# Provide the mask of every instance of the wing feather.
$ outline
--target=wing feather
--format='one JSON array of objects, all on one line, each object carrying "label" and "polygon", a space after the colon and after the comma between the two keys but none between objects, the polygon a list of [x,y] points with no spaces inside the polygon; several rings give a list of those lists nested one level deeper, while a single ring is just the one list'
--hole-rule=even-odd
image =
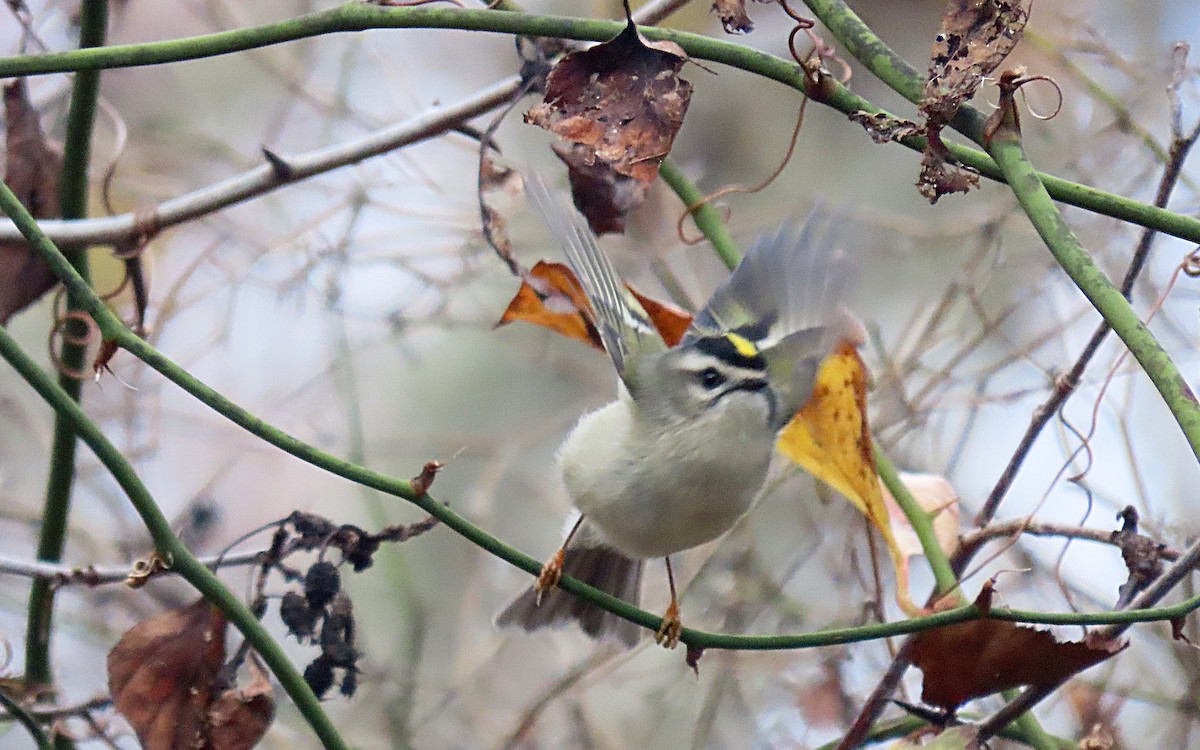
[{"label": "wing feather", "polygon": [[624,286],[610,260],[604,253],[585,219],[559,195],[552,193],[537,175],[531,173],[525,180],[526,189],[533,205],[563,250],[568,262],[592,305],[601,338],[621,378],[632,391],[636,377],[636,362],[639,356],[647,352],[664,350],[666,346],[652,326],[646,313]]}]

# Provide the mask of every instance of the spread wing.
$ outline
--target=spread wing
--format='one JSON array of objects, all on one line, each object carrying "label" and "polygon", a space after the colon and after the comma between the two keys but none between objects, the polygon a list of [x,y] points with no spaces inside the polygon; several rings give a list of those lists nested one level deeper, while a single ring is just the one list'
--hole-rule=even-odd
[{"label": "spread wing", "polygon": [[753,341],[767,361],[770,380],[781,400],[781,413],[790,416],[808,400],[819,363],[840,340],[854,330],[855,322],[841,304],[854,277],[854,266],[847,254],[835,245],[834,217],[817,209],[804,221],[789,221],[758,239],[726,282],[718,288],[694,320],[686,338],[732,332]]}]

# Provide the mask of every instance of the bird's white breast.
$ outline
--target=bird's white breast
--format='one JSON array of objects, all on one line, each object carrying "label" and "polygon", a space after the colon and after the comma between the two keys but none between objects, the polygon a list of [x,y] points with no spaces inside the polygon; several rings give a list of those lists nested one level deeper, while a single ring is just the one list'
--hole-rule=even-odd
[{"label": "bird's white breast", "polygon": [[718,430],[703,429],[698,424],[682,430],[650,431],[634,420],[628,400],[621,399],[583,417],[559,450],[565,485],[576,506],[601,531],[605,541],[630,556],[645,558],[669,555],[710,541],[725,532],[748,509],[763,482],[774,446],[774,433],[766,424],[765,411],[749,410],[740,417],[723,416]]}]

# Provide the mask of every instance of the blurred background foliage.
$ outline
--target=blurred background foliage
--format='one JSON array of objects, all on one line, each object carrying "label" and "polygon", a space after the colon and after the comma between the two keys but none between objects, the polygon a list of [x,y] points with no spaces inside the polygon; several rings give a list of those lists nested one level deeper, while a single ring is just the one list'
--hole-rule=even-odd
[{"label": "blurred background foliage", "polygon": [[[604,356],[532,326],[492,327],[518,285],[481,239],[476,191],[477,141],[452,133],[297,184],[164,233],[145,253],[152,279],[149,338],[195,375],[262,418],[326,450],[395,476],[413,476],[428,459],[448,460],[433,493],[484,528],[538,558],[553,552],[568,505],[555,471],[554,450],[577,416],[613,397],[611,366]],[[494,631],[490,618],[528,578],[443,528],[380,554],[375,567],[350,581],[365,652],[359,695],[326,704],[354,746],[443,748],[810,747],[837,737],[890,660],[887,643],[780,653],[709,653],[695,676],[678,653],[645,645],[627,654],[597,646],[573,631],[518,635]],[[902,468],[945,475],[960,493],[965,525],[993,486],[1036,408],[1100,320],[1052,261],[1004,186],[990,184],[931,206],[914,190],[918,156],[900,147],[877,145],[839,113],[810,105],[794,157],[779,179],[762,193],[725,198],[735,236],[749,242],[760,228],[824,202],[845,213],[844,244],[861,259],[862,283],[850,305],[869,326],[875,433]],[[110,202],[117,213],[156,203],[261,164],[261,145],[285,156],[342,142],[441,104],[456,102],[519,69],[512,39],[495,34],[410,30],[335,35],[207,60],[104,73],[93,174],[115,162]],[[299,508],[370,528],[421,518],[406,503],[356,488],[259,443],[127,356],[118,355],[112,376],[85,387],[86,408],[128,455],[160,503],[198,553],[214,553],[248,530]],[[1051,121],[1024,120],[1030,158],[1043,170],[1150,203],[1162,167],[1146,141],[1168,142],[1171,49],[1176,40],[1196,40],[1200,22],[1189,2],[1038,1],[1025,40],[1008,62],[1054,78],[1064,92],[1064,110]],[[861,516],[782,467],[756,510],[724,539],[678,557],[686,623],[703,629],[753,633],[793,632],[866,621],[875,599],[893,616],[890,592],[877,597]],[[1100,390],[1122,347],[1110,339],[1065,411],[1043,433],[999,514],[1116,529],[1115,511],[1134,504],[1147,532],[1179,548],[1198,532],[1192,496],[1200,471],[1157,395],[1130,361]],[[1072,737],[1105,720],[1128,747],[1196,747],[1198,652],[1172,642],[1166,625],[1134,628],[1133,647],[1039,708],[1048,730]],[[782,159],[800,102],[794,92],[739,71],[686,66],[697,91],[672,155],[704,190],[761,180]],[[1018,542],[964,585],[969,596],[998,569],[1005,604],[1047,611],[1111,606],[1127,573],[1115,548],[1042,539]],[[83,700],[104,691],[104,654],[125,627],[192,594],[180,583],[160,581],[143,590],[70,588],[61,594],[54,658],[64,701]],[[32,559],[51,434],[50,412],[9,369],[0,367],[0,547],[11,557]],[[676,277],[693,300],[703,300],[723,273],[708,245],[685,247],[675,235],[678,201],[659,184],[625,236],[605,240],[623,273],[641,288],[664,295],[662,280]],[[114,0],[110,44],[181,37],[293,17],[332,3]],[[75,565],[124,563],[149,551],[148,537],[115,484],[84,450],[66,559]],[[851,4],[882,38],[922,70],[944,5],[936,0],[862,1]],[[1196,376],[1196,289],[1184,278],[1152,325],[1189,378]],[[1111,276],[1121,277],[1139,230],[1070,208],[1067,219]],[[546,134],[519,121],[528,99],[501,124],[496,139],[512,165],[530,164],[564,184]],[[1133,300],[1142,312],[1161,296],[1189,246],[1160,237]],[[558,255],[516,194],[500,202],[522,261]],[[50,50],[73,47],[72,2],[31,0],[33,30]],[[0,633],[20,665],[27,581],[0,577]],[[772,3],[751,6],[758,28],[740,41],[785,57],[789,21]],[[58,75],[30,79],[45,126],[60,137],[70,80]],[[47,301],[15,318],[9,329],[42,358],[53,306]],[[316,743],[286,701],[263,747],[311,747]],[[904,116],[914,110],[852,60],[853,91]],[[619,18],[619,2],[531,2],[527,10]],[[722,35],[707,2],[695,0],[668,25]],[[40,51],[5,11],[0,11],[0,55]],[[105,248],[92,251],[98,289],[116,286],[121,268]],[[1171,208],[1195,214],[1197,170],[1188,168]],[[656,611],[667,601],[661,563],[652,563],[644,603]],[[1198,115],[1193,77],[1181,91],[1185,124]],[[1052,110],[1049,85],[1029,89],[1030,110]],[[931,581],[918,563],[914,591],[922,597]],[[1088,452],[1076,453],[1094,420]],[[92,211],[104,211],[97,180]],[[312,655],[292,643],[299,664]],[[224,578],[241,591],[242,573]]]}]

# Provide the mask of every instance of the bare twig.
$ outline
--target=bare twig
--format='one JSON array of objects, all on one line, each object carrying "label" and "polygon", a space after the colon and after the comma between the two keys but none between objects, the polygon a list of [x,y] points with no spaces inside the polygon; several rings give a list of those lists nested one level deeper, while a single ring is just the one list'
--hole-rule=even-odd
[{"label": "bare twig", "polygon": [[[1050,397],[1033,412],[1030,424],[989,496],[975,519],[976,526],[983,527],[991,521],[1038,436],[1054,414],[1058,412],[1079,386],[1084,372],[1111,329],[1107,322],[1101,322],[1071,368],[1055,380],[1055,388]],[[1183,134],[1176,117],[1173,121],[1173,135],[1163,173],[1158,185],[1154,205],[1161,208],[1166,206],[1177,183],[1187,157],[1200,135],[1200,123],[1189,133]],[[1136,280],[1142,271],[1157,233],[1153,229],[1145,228],[1142,233],[1120,287],[1125,297],[1129,298]],[[1175,94],[1177,83],[1169,89],[1177,112],[1178,106]]]},{"label": "bare twig", "polygon": [[[73,566],[68,564],[21,560],[0,556],[0,574],[34,578],[50,578],[55,586],[77,585],[94,586],[124,582],[129,575],[134,566],[132,562],[123,566]],[[255,551],[228,555],[221,557],[216,556],[202,559],[202,563],[208,566],[221,568],[236,567],[257,564],[263,551]],[[168,569],[163,574],[169,574],[173,571]]]},{"label": "bare twig", "polygon": [[[520,78],[514,76],[498,82],[455,105],[438,107],[358,139],[297,155],[285,156],[274,154],[279,161],[264,164],[223,181],[164,202],[153,209],[104,218],[75,221],[47,221],[39,224],[56,243],[66,247],[95,244],[122,244],[137,241],[146,231],[148,217],[153,217],[154,231],[160,231],[266,194],[280,187],[441,135],[465,120],[485,113],[510,101],[521,86]],[[12,223],[6,219],[0,222],[0,241],[23,239]]]}]

